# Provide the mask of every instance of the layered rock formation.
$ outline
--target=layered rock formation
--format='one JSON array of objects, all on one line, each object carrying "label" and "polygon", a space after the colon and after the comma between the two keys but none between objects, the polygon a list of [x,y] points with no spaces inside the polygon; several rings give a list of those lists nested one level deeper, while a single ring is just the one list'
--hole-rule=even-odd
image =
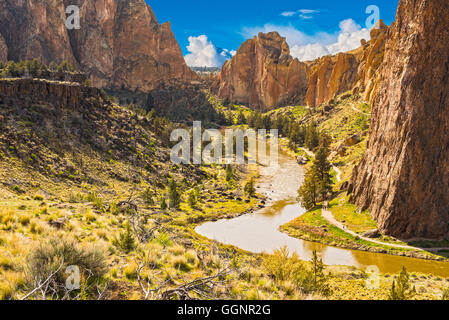
[{"label": "layered rock formation", "polygon": [[[189,81],[197,78],[196,74],[187,67],[184,61],[181,50],[173,34],[169,23],[159,24],[151,8],[142,0],[100,0],[96,1],[78,0],[55,1],[51,0],[2,0],[0,4],[0,31],[4,38],[8,48],[8,59],[16,60],[37,58],[45,63],[67,60],[91,76],[95,85],[99,87],[110,87],[146,91],[156,88],[164,81],[174,79]],[[77,5],[80,9],[80,30],[67,30],[65,8],[70,5]],[[0,41],[0,59],[1,55],[1,39]]]},{"label": "layered rock formation", "polygon": [[355,202],[360,209],[369,209],[383,233],[403,238],[449,238],[449,56],[447,45],[449,41],[449,7],[446,0],[400,0],[396,20],[389,30],[379,88],[374,100],[370,138],[367,152],[354,172],[350,188]]},{"label": "layered rock formation", "polygon": [[307,105],[314,107],[333,99],[337,95],[352,90],[356,93],[360,94],[364,100],[371,102],[379,82],[379,75],[378,70],[383,60],[384,55],[385,43],[388,28],[386,26],[383,21],[379,21],[377,25],[371,30],[371,41],[362,40],[362,46],[355,50],[345,53],[340,53],[334,56],[326,56],[313,61],[311,67],[311,72],[309,76],[308,88],[306,100]]},{"label": "layered rock formation", "polygon": [[308,69],[307,65],[290,56],[290,51],[285,39],[275,32],[265,34],[261,33],[256,37],[243,43],[233,58],[225,63],[214,86],[219,97],[238,103],[247,104],[254,108],[269,109],[281,105],[291,103],[303,103],[307,87],[307,79]]},{"label": "layered rock formation", "polygon": [[[16,105],[19,99],[22,106],[29,107],[33,104],[43,103],[44,104],[54,104],[64,108],[76,108],[82,104],[86,99],[94,97],[96,99],[101,98],[105,99],[104,95],[100,89],[82,85],[75,83],[70,84],[66,83],[53,81],[32,79],[18,79],[14,80],[4,79],[0,79],[0,103],[8,105]],[[22,97],[30,97],[28,100]]]}]

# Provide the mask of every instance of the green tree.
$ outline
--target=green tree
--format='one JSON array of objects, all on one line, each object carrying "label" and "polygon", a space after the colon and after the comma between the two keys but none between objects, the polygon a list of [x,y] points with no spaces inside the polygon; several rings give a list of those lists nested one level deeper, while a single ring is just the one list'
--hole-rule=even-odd
[{"label": "green tree", "polygon": [[188,199],[188,203],[191,208],[193,208],[197,203],[197,197],[195,192],[194,191],[190,191],[192,192],[189,192]]},{"label": "green tree", "polygon": [[320,147],[318,151],[316,152],[315,157],[313,164],[313,169],[315,172],[315,176],[318,181],[319,188],[319,192],[323,200],[327,198],[327,196],[332,190],[332,183],[330,171],[331,169],[331,165],[327,158],[329,153],[325,147]]},{"label": "green tree", "polygon": [[166,198],[163,196],[162,198],[161,196],[160,205],[160,209],[162,210],[166,210],[167,208]]},{"label": "green tree", "polygon": [[244,187],[244,192],[250,197],[254,196],[255,194],[254,181],[252,177],[250,180],[250,181],[247,182]]},{"label": "green tree", "polygon": [[398,281],[394,280],[393,281],[389,296],[389,300],[408,300],[412,298],[415,294],[416,292],[415,287],[411,288],[410,279],[405,267],[404,266],[397,280]]},{"label": "green tree", "polygon": [[319,144],[319,136],[315,123],[311,122],[313,123],[310,123],[306,130],[305,137],[305,143],[306,147],[310,150],[314,150]]},{"label": "green tree", "polygon": [[311,261],[312,263],[312,274],[313,284],[316,289],[322,288],[324,283],[326,282],[326,277],[324,273],[324,266],[322,260],[323,259],[318,258],[318,256],[316,250],[314,250],[313,253]]},{"label": "green tree", "polygon": [[226,167],[226,181],[231,181],[234,177],[234,175],[232,167],[230,164],[227,164]]},{"label": "green tree", "polygon": [[168,192],[169,204],[170,209],[179,209],[179,208],[181,201],[181,196],[179,192],[178,193],[178,188],[175,180],[171,180],[169,184]]},{"label": "green tree", "polygon": [[113,244],[118,248],[126,253],[130,252],[136,248],[136,244],[134,236],[131,227],[130,223],[127,223],[124,232],[120,233],[119,237],[114,240],[113,239]]},{"label": "green tree", "polygon": [[147,188],[142,194],[142,198],[147,205],[153,206],[155,203],[154,204],[153,194],[150,188]]},{"label": "green tree", "polygon": [[302,205],[306,210],[310,210],[316,207],[318,201],[319,195],[319,188],[320,188],[318,180],[313,169],[309,169],[305,176],[304,182],[298,191],[298,196],[300,201]]}]

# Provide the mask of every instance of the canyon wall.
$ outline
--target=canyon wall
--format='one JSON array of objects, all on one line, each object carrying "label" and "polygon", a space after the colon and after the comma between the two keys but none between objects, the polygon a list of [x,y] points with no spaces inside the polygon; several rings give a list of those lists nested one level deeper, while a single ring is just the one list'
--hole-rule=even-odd
[{"label": "canyon wall", "polygon": [[[62,1],[44,0],[1,0],[0,5],[0,31],[7,46],[7,56],[9,60],[19,60],[37,58],[45,63],[67,60],[92,77],[94,85],[99,87],[124,88],[131,90],[148,91],[158,87],[165,81],[173,79],[189,81],[198,77],[186,66],[180,47],[174,36],[169,23],[159,24],[150,6],[143,0],[99,0],[95,1],[81,0],[66,0]],[[68,30],[65,25],[66,19],[65,7],[70,5],[77,5],[80,9],[80,29]],[[2,57],[2,42],[0,37],[0,60]]]},{"label": "canyon wall", "polygon": [[311,65],[311,71],[309,75],[308,89],[306,97],[306,102],[308,106],[315,107],[332,99],[336,96],[347,91],[352,91],[355,93],[360,94],[361,98],[371,103],[373,96],[377,89],[379,81],[379,68],[383,60],[388,28],[381,19],[370,33],[371,37],[370,41],[362,40],[361,47],[352,51],[331,56],[327,56],[314,60]]},{"label": "canyon wall", "polygon": [[225,63],[214,85],[214,89],[220,97],[236,103],[246,104],[254,108],[265,110],[284,104],[293,103],[304,103],[304,99],[307,88],[307,79],[308,69],[307,65],[290,56],[290,51],[285,39],[276,32],[262,33],[242,44],[234,57]]},{"label": "canyon wall", "polygon": [[352,90],[370,103],[379,84],[379,75],[378,70],[383,60],[386,36],[389,28],[380,20],[371,32],[371,41],[362,41],[361,47],[353,51],[327,56],[305,63],[291,57],[289,47],[284,38],[275,32],[266,34],[260,33],[258,37],[245,41],[231,60],[225,63],[213,86],[213,90],[217,93],[219,97],[233,102],[248,105],[253,108],[265,110],[290,104],[306,104],[311,107],[315,107],[332,99],[339,94]]},{"label": "canyon wall", "polygon": [[385,52],[378,89],[374,99],[370,137],[367,151],[359,165],[355,168],[350,187],[352,197],[359,209],[369,209],[383,233],[407,239],[418,237],[436,239],[449,237],[449,51],[446,46],[449,42],[449,8],[447,0],[400,0],[396,20],[388,32]]}]

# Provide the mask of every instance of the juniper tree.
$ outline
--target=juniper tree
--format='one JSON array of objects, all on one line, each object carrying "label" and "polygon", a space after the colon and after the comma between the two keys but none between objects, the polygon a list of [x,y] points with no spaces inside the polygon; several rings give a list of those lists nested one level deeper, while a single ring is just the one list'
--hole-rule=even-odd
[{"label": "juniper tree", "polygon": [[244,188],[245,193],[250,197],[254,196],[255,193],[254,182],[252,177],[245,185]]},{"label": "juniper tree", "polygon": [[401,272],[397,280],[398,281],[394,280],[393,281],[389,296],[389,300],[408,300],[412,298],[415,294],[416,292],[415,287],[411,287],[409,276],[407,272],[405,267],[403,267]]},{"label": "juniper tree", "polygon": [[226,181],[228,181],[228,182],[232,180],[234,176],[232,168],[233,167],[229,164],[227,164],[226,167]]},{"label": "juniper tree", "polygon": [[170,209],[179,209],[179,208],[181,201],[181,196],[177,189],[178,189],[177,185],[175,181],[176,180],[171,180],[169,184],[168,192],[169,204]]}]

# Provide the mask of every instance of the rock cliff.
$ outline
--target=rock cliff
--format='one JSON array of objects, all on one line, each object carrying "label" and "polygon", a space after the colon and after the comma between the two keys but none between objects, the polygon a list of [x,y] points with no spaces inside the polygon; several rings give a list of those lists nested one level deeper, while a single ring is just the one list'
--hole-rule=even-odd
[{"label": "rock cliff", "polygon": [[[174,36],[169,23],[159,24],[151,8],[142,0],[100,0],[96,1],[78,0],[63,1],[41,0],[1,0],[0,5],[0,31],[6,43],[8,60],[16,60],[37,58],[45,63],[67,60],[92,77],[95,86],[122,88],[133,90],[148,91],[158,87],[164,81],[174,79],[189,81],[198,77],[186,66],[181,50]],[[65,8],[70,5],[77,5],[80,10],[80,29],[68,30],[65,25],[66,19]],[[2,57],[2,42],[0,38],[0,60]]]},{"label": "rock cliff", "polygon": [[327,56],[305,63],[291,57],[289,47],[284,38],[275,32],[266,34],[262,33],[242,44],[237,53],[231,60],[225,63],[213,86],[219,97],[238,103],[246,104],[253,108],[268,109],[288,104],[305,104],[314,107],[333,99],[336,95],[352,90],[370,103],[379,85],[379,75],[378,70],[383,61],[385,44],[388,28],[381,20],[371,31],[371,41],[363,40],[360,48],[352,51],[331,56]]},{"label": "rock cliff", "polygon": [[400,0],[396,20],[390,28],[386,42],[385,57],[381,67],[379,87],[374,100],[370,138],[367,151],[354,172],[350,188],[353,194],[353,199],[360,209],[369,209],[383,233],[403,238],[449,238],[449,137],[449,52],[446,47],[449,42],[449,7],[446,0]]},{"label": "rock cliff", "polygon": [[307,79],[308,69],[307,65],[290,56],[290,51],[285,39],[275,32],[265,34],[261,33],[256,37],[243,43],[233,58],[225,63],[214,86],[219,97],[238,103],[247,104],[254,108],[264,110],[288,103],[304,103],[304,99],[307,88]]},{"label": "rock cliff", "polygon": [[371,103],[374,94],[378,88],[379,80],[379,75],[378,70],[382,63],[384,55],[385,44],[388,27],[380,20],[376,26],[371,30],[371,41],[362,40],[362,46],[355,50],[344,53],[340,53],[334,56],[327,56],[313,61],[309,78],[308,89],[306,99],[307,105],[314,107],[333,99],[337,95],[351,90],[355,93],[360,94],[363,99]]}]

